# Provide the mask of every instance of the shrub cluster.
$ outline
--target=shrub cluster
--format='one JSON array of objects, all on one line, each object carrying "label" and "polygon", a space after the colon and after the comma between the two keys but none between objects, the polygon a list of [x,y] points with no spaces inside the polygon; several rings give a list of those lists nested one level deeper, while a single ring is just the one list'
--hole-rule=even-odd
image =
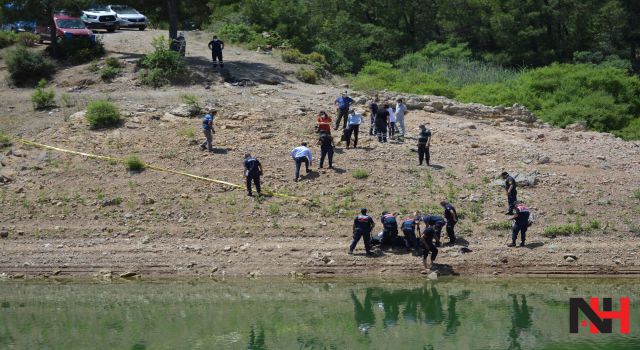
[{"label": "shrub cluster", "polygon": [[120,69],[124,66],[116,57],[108,57],[105,61],[105,66],[100,69],[100,76],[103,81],[110,81],[120,73]]},{"label": "shrub cluster", "polygon": [[170,50],[170,41],[163,36],[159,36],[153,40],[154,51],[148,54],[140,61],[140,65],[144,68],[141,72],[141,80],[143,84],[156,87],[167,85],[186,72],[186,62],[182,56],[177,52]]},{"label": "shrub cluster", "polygon": [[113,127],[117,126],[122,120],[119,110],[114,104],[104,100],[97,100],[89,103],[87,107],[86,118],[92,128],[97,129]]},{"label": "shrub cluster", "polygon": [[288,41],[282,39],[278,33],[274,31],[268,33],[268,36],[258,32],[245,23],[229,22],[223,24],[218,28],[213,28],[214,30],[223,41],[230,43],[241,43],[246,45],[248,49],[254,49],[258,47],[265,47],[269,46],[276,47],[284,47],[289,46]]},{"label": "shrub cluster", "polygon": [[5,133],[1,128],[0,131],[0,149],[8,147],[12,145],[12,143],[10,137],[7,135]]},{"label": "shrub cluster", "polygon": [[10,31],[0,31],[0,49],[10,46],[16,43],[17,41],[17,36],[14,32]]},{"label": "shrub cluster", "polygon": [[54,63],[40,54],[29,50],[23,46],[19,46],[5,53],[5,60],[9,74],[10,80],[15,84],[20,86],[34,84],[43,79],[50,78],[55,72],[56,68]]},{"label": "shrub cluster", "polygon": [[40,40],[40,37],[36,34],[28,32],[21,32],[17,34],[16,40],[19,44],[24,46],[31,47],[35,46]]},{"label": "shrub cluster", "polygon": [[310,84],[316,84],[318,80],[318,75],[315,70],[311,69],[307,69],[303,67],[301,67],[296,71],[295,75],[297,79],[303,82]]},{"label": "shrub cluster", "polygon": [[76,38],[68,39],[64,38],[58,41],[58,53],[60,58],[67,61],[72,64],[82,64],[96,59],[104,55],[105,51],[103,43],[99,40],[81,39]]},{"label": "shrub cluster", "polygon": [[126,167],[128,171],[133,172],[139,172],[144,170],[145,168],[145,164],[140,158],[135,155],[131,155],[125,159],[124,162]]},{"label": "shrub cluster", "polygon": [[352,176],[356,179],[364,179],[368,177],[369,175],[368,171],[365,169],[354,169],[352,172]]},{"label": "shrub cluster", "polygon": [[43,79],[39,81],[39,82],[34,92],[31,97],[32,103],[35,110],[49,109],[50,108],[55,107],[55,93],[53,90],[49,90],[45,89],[47,81]]}]

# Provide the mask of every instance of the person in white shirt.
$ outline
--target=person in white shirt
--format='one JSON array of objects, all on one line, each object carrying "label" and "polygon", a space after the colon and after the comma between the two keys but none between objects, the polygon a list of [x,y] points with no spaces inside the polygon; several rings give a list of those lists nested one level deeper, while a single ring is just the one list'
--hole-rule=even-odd
[{"label": "person in white shirt", "polygon": [[351,136],[354,135],[354,143],[353,141],[354,148],[357,148],[359,128],[362,123],[363,119],[361,114],[357,113],[355,110],[351,110],[348,119],[348,129],[346,135],[346,149],[350,148]]},{"label": "person in white shirt", "polygon": [[407,113],[407,108],[402,99],[398,99],[397,101],[396,108],[395,113],[396,111],[396,121],[399,126],[398,130],[402,137],[403,136],[404,136],[406,129],[405,130],[404,118]]},{"label": "person in white shirt", "polygon": [[393,138],[395,134],[396,128],[395,130],[396,120],[396,115],[394,110],[391,106],[387,109],[389,113],[389,138]]},{"label": "person in white shirt", "polygon": [[313,157],[312,159],[312,154],[310,150],[307,146],[306,141],[300,144],[302,145],[293,149],[290,153],[291,157],[295,160],[296,168],[295,177],[294,181],[298,181],[300,177],[300,172],[301,164],[304,163],[305,165],[307,175],[310,172],[309,167],[312,163]]}]

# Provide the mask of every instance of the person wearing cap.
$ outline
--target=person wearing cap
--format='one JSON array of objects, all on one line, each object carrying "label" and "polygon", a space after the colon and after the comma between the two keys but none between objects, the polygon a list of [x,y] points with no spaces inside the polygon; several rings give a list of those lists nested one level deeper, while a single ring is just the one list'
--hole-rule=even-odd
[{"label": "person wearing cap", "polygon": [[320,111],[317,120],[317,128],[319,133],[323,133],[330,135],[331,133],[331,124],[332,120],[327,114],[325,111]]},{"label": "person wearing cap", "polygon": [[430,154],[429,149],[431,138],[431,133],[429,129],[427,129],[425,125],[420,125],[420,132],[418,138],[418,149],[419,165],[422,165],[424,160],[426,160],[426,165],[429,166],[430,164]]},{"label": "person wearing cap", "polygon": [[353,254],[353,250],[354,250],[359,240],[363,238],[365,249],[367,255],[371,255],[371,238],[370,234],[374,227],[375,227],[375,223],[372,217],[367,215],[367,208],[362,208],[360,214],[355,217],[353,225],[353,238],[349,248],[349,254]]},{"label": "person wearing cap", "polygon": [[333,169],[333,158],[335,145],[333,137],[329,134],[322,131],[320,135],[319,139],[317,143],[321,148],[321,153],[320,157],[319,168],[323,168],[324,161],[326,157],[328,157],[329,169]]},{"label": "person wearing cap", "polygon": [[514,178],[508,174],[505,170],[500,176],[505,180],[505,190],[507,195],[508,203],[508,211],[505,215],[513,215],[513,213],[517,199],[517,188],[516,182]]},{"label": "person wearing cap", "polygon": [[293,149],[290,153],[291,157],[294,159],[296,167],[295,176],[294,181],[298,181],[300,177],[300,169],[303,162],[306,168],[306,172],[308,175],[310,171],[309,168],[313,160],[311,151],[307,146],[307,142],[302,142],[301,145]]},{"label": "person wearing cap", "polygon": [[357,148],[358,138],[359,132],[359,128],[362,122],[362,116],[354,110],[352,109],[350,112],[348,119],[348,124],[346,136],[346,148],[350,148],[352,134],[354,138],[354,143],[353,141],[354,148]]},{"label": "person wearing cap", "polygon": [[383,226],[383,230],[382,233],[372,239],[372,241],[378,244],[388,246],[392,246],[397,239],[398,235],[398,226],[397,222],[396,213],[390,213],[384,210],[380,219]]},{"label": "person wearing cap", "polygon": [[400,97],[397,101],[395,112],[396,121],[398,126],[398,130],[399,130],[401,136],[404,136],[406,131],[405,129],[404,118],[407,113],[407,108],[402,99]]},{"label": "person wearing cap", "polygon": [[206,139],[200,146],[202,150],[208,150],[209,152],[213,152],[212,144],[213,140],[213,134],[215,134],[215,131],[213,127],[213,122],[215,119],[217,112],[214,108],[202,118],[202,128]]},{"label": "person wearing cap", "polygon": [[343,129],[345,129],[347,125],[347,120],[350,108],[350,104],[354,102],[348,95],[347,91],[345,91],[334,101],[337,108],[338,115],[335,126],[336,131],[339,127],[343,118],[344,120]]},{"label": "person wearing cap", "polygon": [[252,191],[252,181],[255,186],[259,197],[261,194],[261,190],[260,177],[263,173],[263,170],[261,164],[257,158],[252,157],[250,153],[246,153],[244,157],[244,175],[246,179],[246,188],[249,196],[253,196]]},{"label": "person wearing cap", "polygon": [[378,138],[379,143],[387,142],[387,128],[389,120],[388,103],[382,106],[384,107],[378,109],[375,119],[375,126]]},{"label": "person wearing cap", "polygon": [[514,220],[514,224],[512,230],[512,242],[507,247],[516,247],[516,242],[519,232],[521,240],[520,247],[525,247],[526,233],[529,225],[530,211],[524,204],[520,202],[516,202],[514,210],[515,210],[515,215],[510,219]]},{"label": "person wearing cap", "polygon": [[408,252],[412,247],[415,253],[417,253],[419,249],[419,244],[415,232],[417,227],[416,212],[414,215],[405,217],[401,224],[401,228],[403,232],[405,241],[405,245]]},{"label": "person wearing cap", "polygon": [[458,220],[457,212],[454,206],[450,204],[447,200],[440,201],[440,205],[444,208],[444,216],[446,220],[446,231],[449,238],[449,244],[451,245],[455,244],[456,240],[455,231],[454,233],[454,228]]}]

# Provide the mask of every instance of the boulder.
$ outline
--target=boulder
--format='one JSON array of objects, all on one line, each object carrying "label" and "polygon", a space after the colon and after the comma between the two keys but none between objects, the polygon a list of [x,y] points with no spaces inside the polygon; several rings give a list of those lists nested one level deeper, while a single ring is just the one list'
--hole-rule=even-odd
[{"label": "boulder", "polygon": [[172,109],[169,113],[175,116],[189,118],[197,117],[201,113],[201,109],[199,108],[194,106],[190,106],[186,104],[182,104]]},{"label": "boulder", "polygon": [[[515,180],[517,185],[521,187],[534,186],[536,185],[538,173],[535,171],[529,174],[519,173],[509,173]],[[505,182],[503,179],[498,179],[494,181],[494,185],[500,186],[504,186]]]}]

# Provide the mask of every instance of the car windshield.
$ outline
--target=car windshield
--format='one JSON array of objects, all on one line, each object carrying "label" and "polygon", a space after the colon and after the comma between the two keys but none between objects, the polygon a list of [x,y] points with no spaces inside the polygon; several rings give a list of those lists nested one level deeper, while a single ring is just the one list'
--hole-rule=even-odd
[{"label": "car windshield", "polygon": [[89,7],[90,8],[86,11],[97,12],[110,12],[109,8],[106,6],[99,5],[96,5]]},{"label": "car windshield", "polygon": [[111,6],[112,10],[119,14],[138,14],[138,12],[134,9],[130,7],[124,6]]},{"label": "car windshield", "polygon": [[59,28],[66,29],[84,29],[86,28],[84,24],[81,20],[77,19],[61,19],[57,20],[57,25]]}]

